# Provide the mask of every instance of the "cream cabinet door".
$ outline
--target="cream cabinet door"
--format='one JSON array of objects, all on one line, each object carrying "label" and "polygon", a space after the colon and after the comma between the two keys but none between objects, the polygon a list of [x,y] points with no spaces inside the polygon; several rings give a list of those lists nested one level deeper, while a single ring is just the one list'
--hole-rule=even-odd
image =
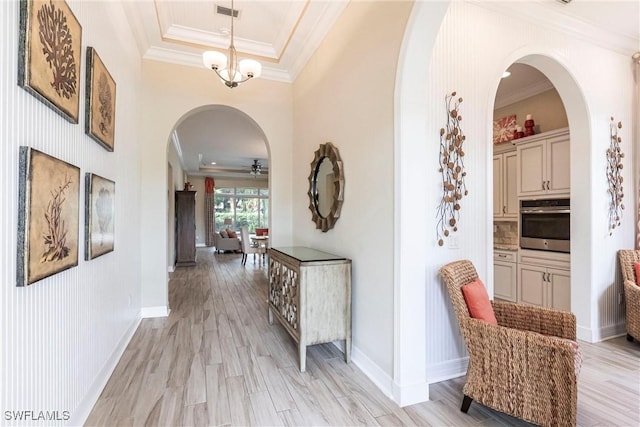
[{"label": "cream cabinet door", "polygon": [[503,182],[504,180],[503,189],[504,216],[518,218],[519,209],[517,185],[518,163],[517,151],[504,154],[503,165]]},{"label": "cream cabinet door", "polygon": [[547,155],[546,160],[547,166],[546,170],[547,174],[547,194],[559,194],[563,193],[568,194],[570,191],[570,143],[568,137],[564,136],[547,140]]},{"label": "cream cabinet door", "polygon": [[518,188],[517,192],[520,197],[540,194],[544,194],[546,190],[545,163],[546,155],[546,151],[545,140],[536,142],[517,147],[518,163],[518,172],[517,176]]},{"label": "cream cabinet door", "polygon": [[513,302],[517,302],[517,285],[516,287],[517,279],[517,263],[494,261],[494,297]]},{"label": "cream cabinet door", "polygon": [[549,293],[548,307],[566,311],[571,311],[571,289],[570,272],[565,270],[555,269],[547,269],[551,282],[551,289]]},{"label": "cream cabinet door", "polygon": [[538,306],[545,306],[547,295],[547,282],[544,280],[547,268],[518,264],[518,302],[530,304]]},{"label": "cream cabinet door", "polygon": [[503,155],[495,155],[493,158],[493,217],[502,217],[503,215]]}]

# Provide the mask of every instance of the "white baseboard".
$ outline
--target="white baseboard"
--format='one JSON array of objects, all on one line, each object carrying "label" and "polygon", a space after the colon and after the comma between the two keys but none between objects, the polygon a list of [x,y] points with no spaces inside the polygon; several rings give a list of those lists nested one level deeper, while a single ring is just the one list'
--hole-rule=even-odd
[{"label": "white baseboard", "polygon": [[466,374],[469,360],[468,356],[463,358],[455,359],[429,365],[428,365],[427,369],[428,383],[430,384],[439,382],[462,376]]},{"label": "white baseboard", "polygon": [[576,329],[576,331],[577,339],[591,343],[597,342],[596,341],[593,331],[592,329],[578,325]]},{"label": "white baseboard", "polygon": [[138,318],[133,321],[120,340],[118,344],[106,362],[94,381],[92,385],[80,403],[73,412],[69,420],[67,425],[72,426],[80,426],[84,425],[86,421],[118,363],[142,319]]},{"label": "white baseboard", "polygon": [[167,269],[169,273],[173,273],[175,270],[175,268],[172,264],[170,267],[169,265]]},{"label": "white baseboard", "polygon": [[206,247],[206,244],[204,243],[196,243],[196,247]]},{"label": "white baseboard", "polygon": [[157,306],[155,307],[141,307],[140,314],[141,318],[149,318],[166,317],[170,314],[170,309],[166,306]]},{"label": "white baseboard", "polygon": [[429,386],[427,382],[422,382],[406,386],[401,386],[393,382],[393,400],[401,407],[403,407],[424,402],[429,400]]},{"label": "white baseboard", "polygon": [[[351,356],[351,361],[389,398],[393,399],[392,378],[365,354],[356,347],[352,345]],[[342,351],[344,352],[343,341],[334,341],[333,344]]]},{"label": "white baseboard", "polygon": [[598,342],[610,339],[624,335],[626,335],[626,323],[619,323],[619,324],[603,327],[599,329],[599,333]]}]

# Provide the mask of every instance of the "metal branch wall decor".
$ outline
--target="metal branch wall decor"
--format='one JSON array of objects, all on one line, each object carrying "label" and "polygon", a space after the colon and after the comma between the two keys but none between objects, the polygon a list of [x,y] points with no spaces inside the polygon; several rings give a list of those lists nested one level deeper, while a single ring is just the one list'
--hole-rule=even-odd
[{"label": "metal branch wall decor", "polygon": [[607,150],[607,176],[609,187],[608,191],[610,200],[609,211],[609,235],[612,235],[613,230],[621,225],[622,212],[624,209],[623,199],[624,195],[623,190],[623,181],[622,172],[623,166],[622,161],[624,154],[620,148],[621,138],[618,134],[618,130],[622,128],[622,122],[616,124],[613,117],[611,117],[610,130],[610,144]]},{"label": "metal branch wall decor", "polygon": [[449,236],[451,232],[457,232],[461,207],[460,200],[468,194],[465,182],[466,174],[464,164],[464,155],[463,144],[466,138],[460,126],[462,119],[460,112],[460,106],[463,101],[462,97],[456,98],[456,91],[445,97],[447,116],[447,122],[446,127],[440,129],[440,137],[439,172],[442,178],[442,187],[443,195],[437,210],[437,223],[436,228],[439,247],[443,246],[445,237]]}]

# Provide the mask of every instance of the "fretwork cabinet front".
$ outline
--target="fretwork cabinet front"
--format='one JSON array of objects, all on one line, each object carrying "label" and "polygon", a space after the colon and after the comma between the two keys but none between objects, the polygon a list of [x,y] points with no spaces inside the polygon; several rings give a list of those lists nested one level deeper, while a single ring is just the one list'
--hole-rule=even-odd
[{"label": "fretwork cabinet front", "polygon": [[340,340],[344,341],[345,362],[350,363],[351,341],[351,260],[346,258],[302,247],[288,247],[286,248],[270,248],[269,253],[269,321],[272,325],[274,315],[298,344],[299,352],[300,371],[304,372],[306,368],[306,346]]}]

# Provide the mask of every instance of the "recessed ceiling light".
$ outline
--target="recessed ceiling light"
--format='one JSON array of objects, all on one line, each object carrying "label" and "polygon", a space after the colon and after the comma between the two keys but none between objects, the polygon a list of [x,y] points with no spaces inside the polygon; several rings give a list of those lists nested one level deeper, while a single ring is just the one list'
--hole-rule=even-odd
[{"label": "recessed ceiling light", "polygon": [[502,78],[505,78],[510,76],[511,74],[512,73],[508,71],[504,71],[502,75]]},{"label": "recessed ceiling light", "polygon": [[211,162],[211,165],[216,165],[216,162]]}]

